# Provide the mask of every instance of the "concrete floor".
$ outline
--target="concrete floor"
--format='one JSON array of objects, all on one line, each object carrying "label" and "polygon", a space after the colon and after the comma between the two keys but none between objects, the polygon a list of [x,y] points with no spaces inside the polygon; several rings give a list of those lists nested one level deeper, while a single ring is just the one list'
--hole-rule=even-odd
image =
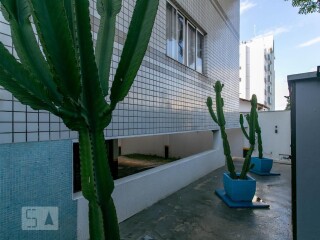
[{"label": "concrete floor", "polygon": [[[270,204],[270,209],[233,209],[229,208],[214,194],[214,190],[222,187],[222,173],[225,172],[225,168],[221,168],[200,179],[179,191],[164,199],[120,224],[121,238],[123,240],[205,240],[242,240],[248,240],[252,239],[259,240],[283,240],[292,239],[291,220],[291,165],[278,164],[276,162],[273,167],[272,171],[281,173],[281,176],[275,176],[263,177],[251,174],[257,181],[257,189],[256,194],[266,202]],[[236,162],[236,168],[240,167],[239,162]]]}]

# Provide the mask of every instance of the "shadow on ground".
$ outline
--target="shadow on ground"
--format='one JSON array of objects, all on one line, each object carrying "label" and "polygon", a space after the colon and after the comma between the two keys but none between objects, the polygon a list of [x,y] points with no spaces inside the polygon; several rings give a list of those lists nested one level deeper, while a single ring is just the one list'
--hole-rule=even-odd
[{"label": "shadow on ground", "polygon": [[[120,224],[121,240],[175,240],[244,240],[287,240],[292,239],[291,218],[291,165],[288,165],[275,163],[272,171],[281,173],[281,176],[272,176],[264,177],[251,174],[257,181],[257,190],[256,194],[266,202],[270,204],[270,209],[230,209],[214,194],[214,190],[218,188],[222,188],[222,173],[225,172],[225,168],[220,168],[177,192],[164,199]],[[240,166],[238,161],[235,162],[238,169]]]}]

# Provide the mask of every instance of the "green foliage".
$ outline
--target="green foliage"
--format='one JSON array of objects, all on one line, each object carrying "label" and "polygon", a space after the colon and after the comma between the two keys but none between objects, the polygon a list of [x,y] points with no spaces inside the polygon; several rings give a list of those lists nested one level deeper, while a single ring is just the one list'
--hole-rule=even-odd
[{"label": "green foliage", "polygon": [[[214,88],[216,95],[216,108],[217,113],[216,115],[212,107],[213,103],[211,97],[207,97],[207,106],[210,114],[213,120],[219,125],[222,139],[223,141],[224,153],[226,158],[228,170],[230,173],[230,177],[234,179],[238,178],[236,174],[235,169],[231,155],[230,147],[225,129],[225,121],[223,109],[224,103],[223,99],[221,96],[221,91],[224,86],[219,80],[215,84]],[[247,119],[249,126],[249,133],[247,133],[244,127],[244,122],[242,113],[240,116],[240,122],[241,128],[245,136],[250,142],[250,147],[242,167],[242,170],[239,177],[241,179],[246,179],[246,175],[253,166],[251,164],[251,156],[254,149],[255,143],[255,134],[257,123],[257,116],[258,116],[256,111],[257,107],[257,99],[255,95],[253,95],[251,101],[251,112],[247,115]]]},{"label": "green foliage", "polygon": [[257,112],[257,99],[256,95],[253,94],[251,100],[251,109],[250,114],[246,114],[246,119],[248,123],[249,127],[249,133],[245,130],[244,125],[243,115],[241,113],[240,116],[240,122],[241,128],[245,136],[249,141],[250,145],[250,147],[245,158],[244,162],[240,176],[241,179],[245,179],[247,174],[253,166],[251,163],[251,156],[253,152],[255,145],[255,134],[257,130],[258,117]]},{"label": "green foliage", "polygon": [[[257,135],[258,148],[259,158],[262,159],[263,157],[263,150],[262,141],[261,132],[261,128],[259,124],[258,116],[258,112],[257,114],[256,112],[254,120],[255,122],[255,131]],[[244,127],[243,115],[241,113],[240,115],[240,125],[243,133],[247,140],[250,140],[250,137],[246,131]],[[248,114],[244,117],[246,117],[247,122],[249,126],[251,126],[250,124],[252,120],[251,114]],[[252,98],[253,100],[253,97]]]},{"label": "green foliage", "polygon": [[[292,0],[292,6],[297,7],[299,7],[299,14],[305,14],[317,12],[320,13],[320,0]],[[287,1],[289,0],[284,0]]]},{"label": "green foliage", "polygon": [[219,125],[222,139],[223,141],[224,154],[226,158],[227,166],[231,178],[236,179],[237,177],[235,170],[235,169],[231,155],[231,152],[230,147],[225,129],[225,124],[226,124],[224,116],[223,108],[224,104],[223,98],[221,97],[221,93],[224,86],[220,81],[217,81],[214,86],[214,88],[216,95],[216,109],[217,113],[216,115],[212,107],[213,106],[212,99],[211,97],[208,97],[206,103],[210,114],[214,122],[215,122]]},{"label": "green foliage", "polygon": [[[19,58],[18,62],[0,42],[0,84],[9,91],[22,103],[30,106],[36,110],[47,110],[60,117],[69,128],[78,132],[79,136],[82,192],[84,196],[89,202],[89,216],[90,238],[99,240],[108,239],[116,240],[120,238],[116,213],[113,201],[111,196],[114,186],[108,163],[103,131],[110,122],[117,103],[123,100],[128,93],[142,61],[148,44],[157,11],[159,0],[137,0],[129,30],[117,72],[111,89],[110,104],[104,99],[108,94],[108,83],[115,31],[116,16],[121,8],[121,0],[98,0],[96,6],[101,17],[96,47],[94,52],[91,30],[88,0],[0,0],[2,12],[10,26],[14,47]],[[31,16],[36,28],[34,32],[30,20]],[[42,47],[35,39],[37,34]]]},{"label": "green foliage", "polygon": [[285,110],[291,110],[291,103],[290,96],[285,96],[285,97],[287,100],[287,102]]},{"label": "green foliage", "polygon": [[157,9],[157,4],[153,1],[137,1],[135,10],[134,10],[131,23],[128,32],[127,39],[124,45],[123,51],[121,57],[115,76],[113,84],[111,88],[111,94],[110,98],[111,102],[111,106],[115,106],[119,101],[122,101],[127,94],[131,86],[139,68],[141,64],[151,34],[151,30],[153,25],[152,16],[147,13],[151,12],[155,12]]},{"label": "green foliage", "polygon": [[256,112],[256,127],[255,125],[256,129],[257,138],[258,148],[259,158],[262,159],[263,157],[263,147],[262,143],[261,128],[259,124],[258,115]]}]

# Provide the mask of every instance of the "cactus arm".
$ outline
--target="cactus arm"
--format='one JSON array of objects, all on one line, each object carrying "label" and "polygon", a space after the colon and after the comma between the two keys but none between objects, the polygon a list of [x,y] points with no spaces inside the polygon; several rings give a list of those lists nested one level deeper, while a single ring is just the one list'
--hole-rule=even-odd
[{"label": "cactus arm", "polygon": [[212,105],[213,105],[212,103],[212,99],[213,98],[209,97],[208,96],[207,101],[206,103],[210,114],[215,123],[219,124],[218,123],[218,121],[216,116],[213,110]]},{"label": "cactus arm", "polygon": [[241,173],[239,178],[241,179],[245,179],[247,178],[246,176],[247,174],[253,166],[251,163],[251,156],[253,152],[254,148],[254,145],[250,145],[250,147],[247,153],[243,164]]},{"label": "cactus arm", "polygon": [[77,43],[78,47],[76,52],[79,60],[80,60],[81,78],[83,90],[82,91],[82,101],[85,113],[90,122],[90,126],[101,130],[107,126],[103,124],[102,125],[98,115],[104,110],[107,104],[104,99],[104,98],[99,81],[98,70],[95,62],[95,58],[94,54],[93,47],[92,37],[90,29],[89,4],[88,0],[77,0],[77,4],[75,4],[75,11],[74,16],[77,20],[74,26],[77,37]]},{"label": "cactus arm", "polygon": [[258,115],[256,112],[256,119],[255,117],[256,125],[256,130],[257,136],[258,148],[259,158],[262,159],[263,157],[263,150],[262,141],[261,130],[258,119]]},{"label": "cactus arm", "polygon": [[101,240],[106,239],[119,240],[119,231],[117,217],[114,204],[111,195],[114,188],[114,185],[109,166],[108,164],[107,153],[103,131],[91,131],[89,127],[82,127],[79,132],[80,159],[81,161],[81,184],[83,195],[89,202],[89,217],[90,235],[91,239]]},{"label": "cactus arm", "polygon": [[227,167],[231,178],[236,179],[237,177],[236,172],[235,174],[235,169],[231,155],[231,152],[230,147],[225,129],[225,122],[223,108],[223,104],[224,106],[223,100],[221,96],[221,93],[223,86],[220,81],[217,81],[214,86],[214,88],[216,95],[216,101],[217,117],[215,114],[212,108],[212,101],[211,97],[207,97],[207,104],[209,112],[213,120],[219,125],[220,129],[221,136],[223,143],[224,154],[226,158]]},{"label": "cactus arm", "polygon": [[18,99],[24,104],[28,104],[34,109],[38,110],[43,109],[51,111],[55,113],[57,112],[57,110],[50,100],[45,94],[41,84],[40,85],[33,76],[12,56],[2,43],[0,43],[0,83],[5,89],[9,91]]},{"label": "cactus arm", "polygon": [[94,162],[96,185],[96,189],[100,207],[101,207],[103,219],[104,229],[106,239],[119,240],[119,230],[116,212],[114,204],[111,195],[114,188],[114,184],[108,162],[107,155],[107,151],[103,131],[95,131],[90,133],[90,137],[92,142],[92,147],[94,154]]},{"label": "cactus arm", "polygon": [[61,105],[62,97],[57,90],[56,86],[50,73],[49,68],[40,50],[39,46],[35,37],[33,31],[29,18],[31,14],[29,4],[27,0],[22,1],[10,0],[0,0],[2,4],[2,12],[6,19],[10,24],[11,33],[13,44],[18,56],[21,63],[25,65],[28,70],[33,73],[39,82],[44,85],[45,91],[47,91],[50,96],[56,105]]},{"label": "cactus arm", "polygon": [[251,156],[255,146],[255,137],[256,125],[256,121],[257,111],[256,113],[257,105],[257,100],[256,95],[253,94],[251,100],[251,109],[248,122],[249,122],[249,139],[250,147],[248,152],[245,158],[245,160],[243,164],[242,170],[240,174],[240,179],[246,179],[246,176],[251,166]]},{"label": "cactus arm", "polygon": [[249,113],[245,115],[246,120],[249,126],[250,124],[250,114]]},{"label": "cactus arm", "polygon": [[[85,111],[88,115],[89,125],[87,128],[87,138],[90,139],[90,144],[92,152],[95,184],[98,203],[92,202],[92,214],[96,212],[97,215],[101,209],[102,222],[104,231],[103,231],[106,239],[119,239],[119,232],[117,218],[114,205],[111,196],[114,186],[108,162],[103,130],[106,125],[104,121],[100,117],[101,111],[109,111],[103,95],[98,78],[98,70],[95,64],[92,39],[90,31],[89,8],[89,2],[86,0],[78,0],[75,9],[75,15],[78,25],[74,26],[78,35],[78,40],[80,65],[82,73],[83,96],[82,98],[84,105]],[[94,226],[92,226],[92,231],[94,231]],[[96,222],[92,219],[93,224]],[[100,209],[99,211],[95,209]],[[99,224],[101,224],[99,219]]]},{"label": "cactus arm", "polygon": [[98,68],[99,74],[100,83],[104,96],[107,96],[108,92],[109,78],[110,68],[113,50],[113,43],[114,43],[116,16],[120,12],[121,8],[121,0],[97,0],[97,10],[100,17],[100,23],[98,32],[97,37],[96,48],[95,53],[96,51],[96,60]]},{"label": "cactus arm", "polygon": [[159,0],[137,0],[135,8],[133,12],[132,19],[130,24],[126,41],[123,50],[119,64],[114,79],[111,89],[111,94],[110,99],[112,108],[114,108],[118,102],[123,100],[126,95],[127,95],[130,88],[139,69],[146,51],[152,31],[153,26],[155,19],[159,3]]},{"label": "cactus arm", "polygon": [[71,99],[76,103],[80,96],[80,74],[73,44],[72,34],[69,28],[68,18],[64,6],[64,2],[61,0],[51,1],[53,0],[30,0],[32,9],[33,9],[32,14],[39,38],[41,42],[42,48],[51,71],[52,72],[59,91],[64,95]]},{"label": "cactus arm", "polygon": [[79,132],[79,142],[80,160],[81,182],[81,187],[83,196],[89,201],[89,223],[90,237],[93,239],[104,239],[103,217],[101,208],[98,203],[98,199],[95,190],[95,179],[93,161],[94,157],[94,153],[92,150],[92,144],[88,130],[86,128],[82,128]]},{"label": "cactus arm", "polygon": [[224,86],[224,84],[221,84],[220,81],[217,81],[214,87],[216,94],[216,99],[217,117],[219,126],[225,126],[225,124],[226,124],[223,110],[224,102],[222,96],[221,98],[221,93]]},{"label": "cactus arm", "polygon": [[69,29],[71,32],[73,43],[75,46],[76,48],[75,41],[75,29],[74,27],[76,23],[76,19],[74,17],[75,5],[75,1],[73,0],[63,0],[64,2],[64,6],[68,22],[68,25]]},{"label": "cactus arm", "polygon": [[221,136],[223,141],[224,154],[226,158],[227,167],[230,174],[230,176],[232,179],[236,179],[237,177],[235,170],[235,169],[231,155],[231,153],[230,146],[228,141],[227,134],[226,134],[224,126],[222,127],[220,127]]},{"label": "cactus arm", "polygon": [[240,121],[239,119],[240,123],[241,129],[243,133],[247,140],[249,140],[249,136],[244,127],[244,125],[243,114],[240,114]]}]

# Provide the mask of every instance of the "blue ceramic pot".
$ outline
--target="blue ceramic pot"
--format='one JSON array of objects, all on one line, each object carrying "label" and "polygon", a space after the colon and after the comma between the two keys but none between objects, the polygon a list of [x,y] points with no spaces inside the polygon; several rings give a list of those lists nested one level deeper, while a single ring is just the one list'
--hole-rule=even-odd
[{"label": "blue ceramic pot", "polygon": [[263,158],[261,159],[257,157],[252,157],[251,160],[251,164],[254,164],[254,166],[252,170],[263,173],[270,173],[270,171],[272,168],[273,164],[273,160],[268,158]]},{"label": "blue ceramic pot", "polygon": [[229,174],[230,173],[224,173],[223,178],[223,182],[225,191],[229,198],[233,201],[252,201],[253,198],[255,194],[256,188],[256,180],[249,176],[246,177],[248,178],[244,180],[240,179],[232,179]]}]

